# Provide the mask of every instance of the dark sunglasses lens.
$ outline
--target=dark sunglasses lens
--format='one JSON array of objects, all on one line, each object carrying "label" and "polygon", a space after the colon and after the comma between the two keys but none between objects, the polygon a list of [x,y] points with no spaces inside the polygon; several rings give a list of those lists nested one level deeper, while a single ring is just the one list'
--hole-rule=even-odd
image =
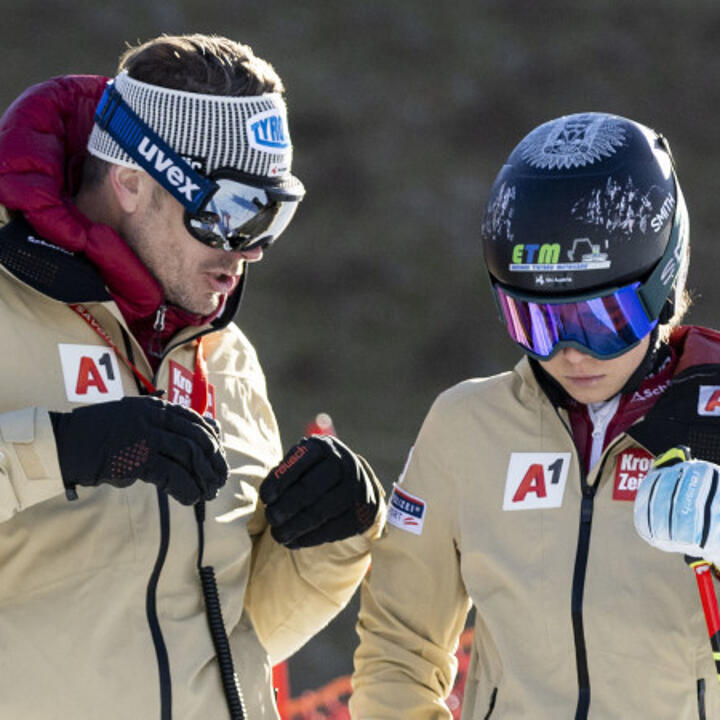
[{"label": "dark sunglasses lens", "polygon": [[200,212],[194,215],[186,215],[186,225],[193,236],[208,246],[229,251],[238,251],[270,246],[287,226],[296,211],[299,199],[277,198],[273,192],[233,180],[222,178],[217,180],[218,189]]}]

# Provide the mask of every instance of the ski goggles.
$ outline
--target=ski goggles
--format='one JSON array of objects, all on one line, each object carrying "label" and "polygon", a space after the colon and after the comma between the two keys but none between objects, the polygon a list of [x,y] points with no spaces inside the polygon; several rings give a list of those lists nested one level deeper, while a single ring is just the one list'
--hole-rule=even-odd
[{"label": "ski goggles", "polygon": [[201,174],[130,108],[110,80],[97,107],[94,120],[97,126],[109,134],[137,165],[143,169],[185,207],[185,226],[194,237],[210,247],[231,251],[238,251],[270,246],[288,225],[305,193],[304,187],[300,180],[289,174],[277,178],[251,175],[229,168],[221,168],[208,175]]},{"label": "ski goggles", "polygon": [[189,232],[197,239],[208,246],[229,251],[249,250],[259,247],[265,248],[272,244],[288,226],[304,194],[304,188],[301,182],[295,178],[285,179],[275,184],[258,182],[257,178],[238,171],[223,169],[211,174],[210,179],[218,186],[197,211],[185,209],[185,224]]},{"label": "ski goggles", "polygon": [[518,295],[496,284],[494,289],[505,324],[512,339],[534,358],[542,360],[550,358],[560,347],[571,346],[600,359],[609,359],[627,351],[654,329],[658,322],[657,318],[651,317],[639,292],[642,286],[638,281],[601,295],[574,299],[569,298],[558,302],[541,301]]},{"label": "ski goggles", "polygon": [[574,347],[598,359],[609,359],[621,355],[638,343],[658,325],[658,319],[679,274],[687,271],[688,218],[683,197],[677,185],[677,207],[669,240],[662,257],[645,279],[602,291],[571,297],[547,298],[522,294],[500,284],[491,275],[491,283],[499,310],[512,339],[522,347],[527,354],[539,360],[549,359],[562,347]]}]

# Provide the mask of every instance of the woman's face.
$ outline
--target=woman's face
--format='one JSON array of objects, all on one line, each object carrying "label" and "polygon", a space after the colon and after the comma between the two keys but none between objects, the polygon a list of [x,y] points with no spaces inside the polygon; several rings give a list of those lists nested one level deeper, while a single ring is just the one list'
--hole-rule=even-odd
[{"label": "woman's face", "polygon": [[570,396],[579,402],[586,404],[604,401],[618,393],[638,367],[644,358],[650,342],[649,334],[634,347],[620,356],[606,360],[597,359],[574,348],[562,348],[550,360],[538,361],[547,373],[557,381]]}]

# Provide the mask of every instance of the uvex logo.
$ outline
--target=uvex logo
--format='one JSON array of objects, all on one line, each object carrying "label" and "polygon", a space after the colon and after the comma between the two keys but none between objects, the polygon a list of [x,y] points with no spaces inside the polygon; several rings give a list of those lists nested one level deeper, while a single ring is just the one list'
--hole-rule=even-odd
[{"label": "uvex logo", "polygon": [[308,451],[306,447],[301,446],[296,449],[296,451],[281,463],[275,470],[273,474],[276,479],[282,475],[295,465]]},{"label": "uvex logo", "polygon": [[177,187],[180,194],[183,194],[191,203],[193,200],[193,192],[201,188],[197,185],[192,183],[191,179],[186,176],[184,171],[174,163],[173,159],[165,155],[148,137],[144,136],[138,146],[138,151],[149,163],[153,163],[155,170],[165,175],[170,185]]}]

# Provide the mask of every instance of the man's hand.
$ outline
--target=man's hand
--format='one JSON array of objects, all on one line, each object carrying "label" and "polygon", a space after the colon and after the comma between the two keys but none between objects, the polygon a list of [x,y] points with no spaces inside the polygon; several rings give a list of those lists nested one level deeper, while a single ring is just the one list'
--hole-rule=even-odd
[{"label": "man's hand", "polygon": [[191,505],[201,500],[211,500],[227,479],[228,468],[223,449],[215,429],[196,412],[149,396],[142,396],[80,407],[66,413],[50,412],[63,480],[68,489],[76,485],[91,486],[104,482],[119,488],[129,486],[138,479],[154,484],[185,505]]},{"label": "man's hand", "polygon": [[634,521],[636,530],[642,538],[652,545],[668,552],[675,552],[694,557],[701,557],[713,562],[720,557],[720,499],[718,491],[718,481],[720,477],[720,467],[712,463],[699,460],[690,460],[688,448],[674,448],[658,458],[653,467],[641,483],[634,503]]},{"label": "man's hand", "polygon": [[306,547],[343,539],[363,532],[372,526],[378,509],[382,490],[380,484],[367,464],[336,438],[328,436],[315,436],[302,440],[288,451],[283,461],[268,474],[260,488],[260,497],[266,505],[266,515],[274,540],[292,549]]}]

